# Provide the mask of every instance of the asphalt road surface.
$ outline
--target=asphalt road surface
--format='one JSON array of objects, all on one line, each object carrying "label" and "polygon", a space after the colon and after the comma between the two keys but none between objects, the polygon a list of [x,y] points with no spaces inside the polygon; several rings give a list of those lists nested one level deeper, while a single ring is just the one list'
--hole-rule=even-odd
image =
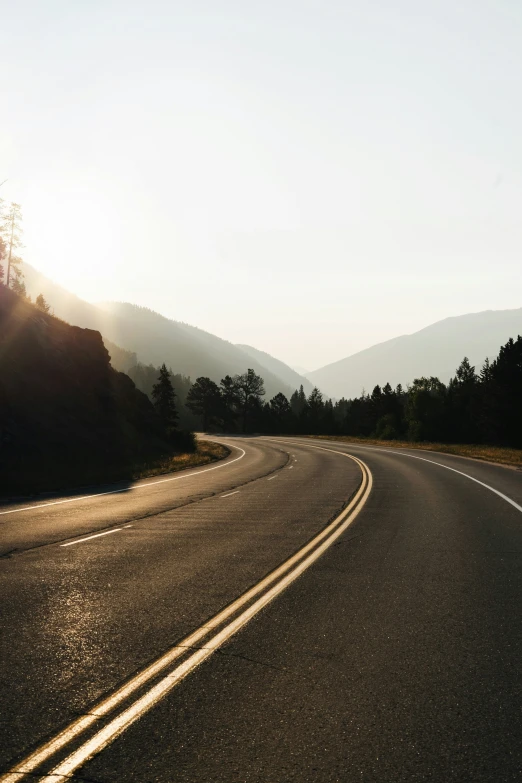
[{"label": "asphalt road surface", "polygon": [[232,783],[445,781],[522,781],[522,472],[431,452],[380,449],[325,441],[265,438],[222,438],[233,447],[228,460],[180,474],[76,494],[0,506],[1,671],[0,782],[77,780],[93,783],[163,783],[205,781]]}]

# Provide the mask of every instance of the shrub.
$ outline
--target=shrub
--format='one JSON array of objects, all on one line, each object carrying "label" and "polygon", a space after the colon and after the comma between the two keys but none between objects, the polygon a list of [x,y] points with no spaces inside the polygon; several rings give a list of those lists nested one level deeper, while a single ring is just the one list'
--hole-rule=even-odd
[{"label": "shrub", "polygon": [[171,438],[173,445],[183,453],[193,453],[197,451],[197,440],[194,432],[186,430],[181,430],[172,433]]}]

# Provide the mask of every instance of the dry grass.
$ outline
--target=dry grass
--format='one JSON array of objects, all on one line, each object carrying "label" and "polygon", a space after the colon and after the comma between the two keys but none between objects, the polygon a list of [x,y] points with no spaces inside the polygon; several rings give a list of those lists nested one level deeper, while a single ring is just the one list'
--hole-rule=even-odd
[{"label": "dry grass", "polygon": [[138,479],[180,471],[189,468],[198,467],[216,461],[223,459],[230,454],[230,450],[221,444],[202,440],[197,440],[198,447],[196,453],[179,454],[159,459],[149,464],[137,467],[133,472],[132,479]]},{"label": "dry grass", "polygon": [[314,438],[339,441],[364,445],[376,445],[383,447],[399,449],[403,448],[433,451],[471,458],[495,463],[508,465],[522,469],[522,450],[516,449],[490,446],[455,444],[432,443],[426,442],[418,443],[403,441],[386,441],[368,438],[360,438],[348,436],[307,436]]}]

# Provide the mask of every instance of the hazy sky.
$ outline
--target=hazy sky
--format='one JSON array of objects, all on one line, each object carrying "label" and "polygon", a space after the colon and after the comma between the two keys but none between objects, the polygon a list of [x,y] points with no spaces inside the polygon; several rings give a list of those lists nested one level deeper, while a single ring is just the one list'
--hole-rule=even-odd
[{"label": "hazy sky", "polygon": [[0,144],[0,195],[22,202],[25,220],[25,258],[46,274],[88,300],[117,299],[137,302],[236,342],[250,343],[287,361],[313,369],[383,339],[410,332],[446,316],[487,309],[521,307],[522,231],[522,3],[518,0],[320,0],[196,0],[186,1],[81,0],[6,0],[2,4]]}]

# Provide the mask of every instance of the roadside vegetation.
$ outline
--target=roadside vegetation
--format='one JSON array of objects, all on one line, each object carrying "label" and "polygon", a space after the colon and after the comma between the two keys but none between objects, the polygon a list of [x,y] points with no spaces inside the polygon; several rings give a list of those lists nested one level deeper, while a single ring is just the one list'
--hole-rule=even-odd
[{"label": "roadside vegetation", "polygon": [[224,459],[230,454],[230,449],[223,445],[215,442],[203,440],[198,440],[196,451],[192,453],[183,453],[167,456],[151,462],[150,464],[136,465],[132,473],[132,479],[140,479],[179,471],[200,466]]},{"label": "roadside vegetation", "polygon": [[481,460],[499,464],[508,465],[522,470],[522,450],[502,447],[467,444],[447,444],[441,443],[381,440],[372,438],[359,438],[351,436],[335,435],[317,435],[313,436],[305,436],[312,439],[336,441],[364,445],[372,445],[386,448],[401,449],[412,449],[432,451]]}]

